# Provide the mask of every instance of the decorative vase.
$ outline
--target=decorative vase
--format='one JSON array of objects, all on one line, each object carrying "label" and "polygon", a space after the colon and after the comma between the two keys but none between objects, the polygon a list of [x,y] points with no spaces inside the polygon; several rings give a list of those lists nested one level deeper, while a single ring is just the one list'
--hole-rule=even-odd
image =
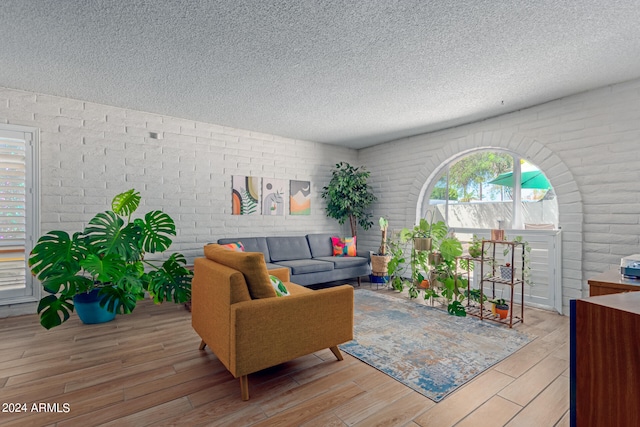
[{"label": "decorative vase", "polygon": [[97,294],[99,294],[99,289],[94,289],[88,293],[78,294],[73,297],[74,305],[76,311],[81,321],[85,324],[92,324],[105,323],[114,320],[116,313],[108,310],[107,307],[101,307],[100,302],[103,298]]}]

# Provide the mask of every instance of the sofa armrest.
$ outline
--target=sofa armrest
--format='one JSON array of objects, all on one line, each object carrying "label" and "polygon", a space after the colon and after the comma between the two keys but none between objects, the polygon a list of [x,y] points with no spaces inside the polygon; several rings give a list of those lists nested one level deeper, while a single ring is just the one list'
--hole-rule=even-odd
[{"label": "sofa armrest", "polygon": [[232,322],[231,341],[232,365],[229,370],[237,377],[258,371],[322,349],[329,348],[353,339],[353,314],[354,308],[353,289],[349,284],[285,297],[261,299],[242,302],[233,305],[231,315]]},{"label": "sofa armrest", "polygon": [[356,253],[357,256],[365,258],[369,261],[370,261],[370,259],[371,251],[359,250],[357,250]]},{"label": "sofa armrest", "polygon": [[283,267],[279,268],[276,268],[268,270],[269,275],[272,275],[276,277],[285,283],[290,281],[290,272],[289,268]]}]

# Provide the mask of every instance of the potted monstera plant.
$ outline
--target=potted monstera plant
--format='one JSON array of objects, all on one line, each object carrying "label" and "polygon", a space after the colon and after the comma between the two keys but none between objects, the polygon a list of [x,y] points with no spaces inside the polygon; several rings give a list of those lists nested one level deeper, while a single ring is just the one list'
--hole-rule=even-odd
[{"label": "potted monstera plant", "polygon": [[[173,219],[167,214],[159,210],[149,212],[141,218],[131,219],[140,204],[141,194],[133,189],[114,196],[110,210],[95,215],[84,229],[71,235],[64,231],[50,231],[40,238],[29,256],[29,266],[33,275],[41,282],[45,295],[41,298],[38,308],[41,324],[48,329],[59,325],[69,319],[75,305],[81,304],[82,300],[97,301],[99,306],[109,312],[125,314],[133,311],[137,303],[148,293],[156,303],[171,301],[178,303],[187,302],[190,298],[192,272],[186,268],[186,259],[181,253],[174,253],[164,260],[153,261],[145,258],[146,254],[161,253],[168,249],[176,233]],[[86,323],[98,323],[92,319]]]}]

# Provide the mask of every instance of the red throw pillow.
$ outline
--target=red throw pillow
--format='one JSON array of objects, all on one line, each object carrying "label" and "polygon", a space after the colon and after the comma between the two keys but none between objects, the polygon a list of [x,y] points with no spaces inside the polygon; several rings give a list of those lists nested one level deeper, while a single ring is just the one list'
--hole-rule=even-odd
[{"label": "red throw pillow", "polygon": [[332,237],[333,253],[334,256],[356,256],[357,252],[356,247],[356,236],[352,237],[347,237],[343,238],[337,237]]}]

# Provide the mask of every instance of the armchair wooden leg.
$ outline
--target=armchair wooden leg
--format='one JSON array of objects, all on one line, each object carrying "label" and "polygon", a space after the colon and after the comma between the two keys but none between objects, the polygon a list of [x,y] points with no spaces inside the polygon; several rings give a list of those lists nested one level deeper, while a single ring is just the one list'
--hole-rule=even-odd
[{"label": "armchair wooden leg", "polygon": [[358,285],[359,288],[361,285],[361,278],[359,275],[357,279]]},{"label": "armchair wooden leg", "polygon": [[206,346],[206,342],[205,344],[204,340],[201,340],[200,347],[199,345],[199,350],[204,350]]},{"label": "armchair wooden leg", "polygon": [[343,359],[343,357],[338,346],[334,346],[329,349],[333,352],[333,353],[337,359],[337,360],[342,361]]},{"label": "armchair wooden leg", "polygon": [[248,379],[248,375],[244,375],[240,377],[241,395],[242,400],[245,401],[249,400]]}]

